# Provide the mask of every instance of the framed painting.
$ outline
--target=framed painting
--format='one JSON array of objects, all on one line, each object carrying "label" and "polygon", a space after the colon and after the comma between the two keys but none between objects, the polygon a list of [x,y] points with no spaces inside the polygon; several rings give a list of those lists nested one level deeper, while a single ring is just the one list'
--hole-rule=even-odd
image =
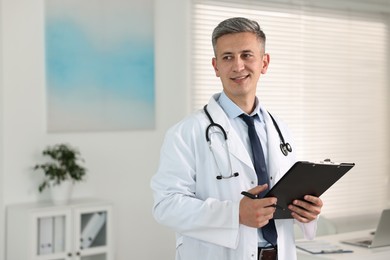
[{"label": "framed painting", "polygon": [[45,0],[45,64],[47,99],[47,132],[113,131],[122,131],[144,129],[153,129],[155,125],[154,51],[153,0],[134,1],[122,0]]}]

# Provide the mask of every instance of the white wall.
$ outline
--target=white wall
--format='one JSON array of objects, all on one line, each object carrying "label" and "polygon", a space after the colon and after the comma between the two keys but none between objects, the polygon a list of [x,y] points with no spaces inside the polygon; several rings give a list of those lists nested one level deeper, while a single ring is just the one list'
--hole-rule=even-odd
[{"label": "white wall", "polygon": [[3,66],[2,51],[2,16],[3,18],[2,9],[2,0],[0,0],[0,258],[3,257],[2,252],[4,252],[4,243],[5,226],[4,215],[3,192],[3,87],[3,83],[2,70]]},{"label": "white wall", "polygon": [[[387,208],[390,208],[390,170],[389,172],[389,177],[387,181],[388,183],[388,189],[387,200],[388,198]],[[390,76],[388,73],[387,76],[387,82],[389,82],[389,86],[388,90],[387,95],[390,96]],[[390,27],[387,27],[388,35],[387,33],[388,38],[387,39],[388,45],[390,45]],[[387,67],[390,68],[390,51],[388,50],[388,56],[387,63]],[[388,103],[388,107],[389,115],[390,115],[390,103]],[[390,23],[390,16],[387,16],[388,22],[389,25]],[[387,119],[388,124],[390,125],[390,116]],[[388,144],[388,150],[390,154],[390,144]],[[390,4],[390,0],[389,1],[389,6]]]},{"label": "white wall", "polygon": [[0,44],[1,49],[0,56],[3,66],[0,70],[0,97],[2,102],[0,109],[0,214],[0,259],[4,258],[4,209],[2,205],[23,202],[31,202],[47,198],[47,194],[38,194],[37,187],[39,179],[37,174],[33,174],[30,167],[40,160],[40,152],[46,145],[61,142],[68,142],[80,149],[86,161],[89,176],[87,182],[77,185],[74,191],[74,197],[93,196],[111,199],[115,205],[115,244],[116,260],[139,259],[173,259],[175,245],[173,232],[157,224],[151,216],[152,196],[149,184],[151,177],[157,169],[160,146],[167,128],[187,114],[189,110],[189,78],[188,45],[189,1],[175,0],[155,0],[156,82],[157,122],[154,130],[142,131],[94,133],[48,134],[46,130],[46,107],[44,74],[43,17],[44,0],[0,0],[2,4]]}]

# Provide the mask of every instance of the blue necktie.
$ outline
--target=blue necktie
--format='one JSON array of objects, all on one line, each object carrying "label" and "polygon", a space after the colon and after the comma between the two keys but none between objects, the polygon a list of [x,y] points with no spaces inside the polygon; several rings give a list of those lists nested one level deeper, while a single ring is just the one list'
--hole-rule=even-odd
[{"label": "blue necktie", "polygon": [[[270,185],[266,167],[265,159],[262,147],[254,125],[254,118],[257,114],[252,117],[245,114],[241,114],[240,116],[245,122],[248,126],[248,133],[250,141],[253,157],[253,162],[254,166],[258,179],[258,184],[261,185],[266,183]],[[261,228],[263,235],[264,239],[265,239],[274,246],[276,245],[277,241],[277,232],[275,226],[274,219],[270,219],[268,224]],[[268,189],[258,195],[261,199],[265,195]]]}]

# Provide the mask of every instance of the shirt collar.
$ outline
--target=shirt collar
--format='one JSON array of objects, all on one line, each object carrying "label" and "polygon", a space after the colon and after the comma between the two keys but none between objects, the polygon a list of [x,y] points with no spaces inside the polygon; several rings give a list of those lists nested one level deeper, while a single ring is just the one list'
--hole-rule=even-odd
[{"label": "shirt collar", "polygon": [[[239,107],[229,98],[227,96],[224,92],[222,92],[217,101],[227,115],[230,119],[234,119],[244,113],[246,113],[241,110],[241,108]],[[254,118],[257,119],[261,121],[263,121],[263,116],[261,112],[259,101],[257,97],[255,97],[255,107],[254,111],[248,116],[258,115],[259,116]]]}]

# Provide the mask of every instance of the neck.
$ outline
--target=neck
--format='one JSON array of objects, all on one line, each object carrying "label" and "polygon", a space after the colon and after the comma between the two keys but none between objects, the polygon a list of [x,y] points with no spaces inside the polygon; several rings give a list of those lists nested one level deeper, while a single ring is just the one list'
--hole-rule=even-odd
[{"label": "neck", "polygon": [[250,114],[254,111],[255,107],[256,107],[255,96],[247,97],[240,97],[234,96],[236,97],[228,97],[242,110],[249,115]]}]

